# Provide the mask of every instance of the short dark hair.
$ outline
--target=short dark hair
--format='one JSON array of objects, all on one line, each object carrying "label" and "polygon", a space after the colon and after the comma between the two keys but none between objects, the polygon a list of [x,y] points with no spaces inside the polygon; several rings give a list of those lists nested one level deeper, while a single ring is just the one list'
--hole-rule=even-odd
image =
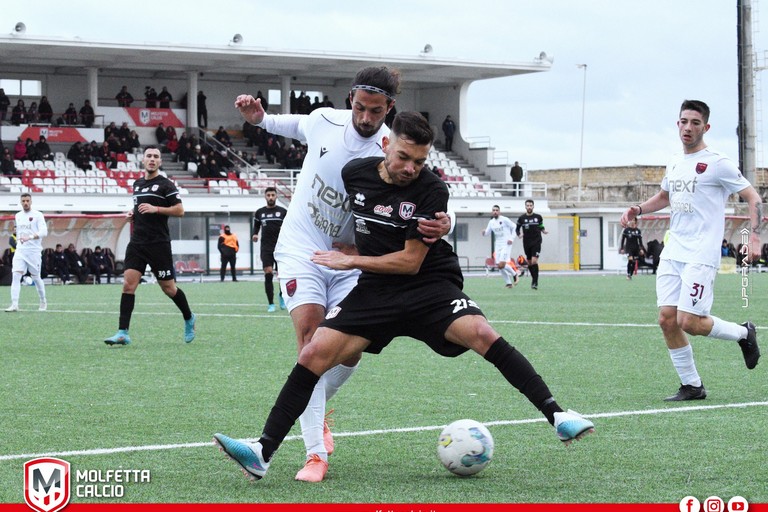
[{"label": "short dark hair", "polygon": [[705,102],[698,100],[684,100],[682,104],[680,109],[680,113],[685,110],[692,110],[697,112],[701,114],[703,119],[705,123],[708,123],[709,118],[710,114],[710,110],[708,106]]},{"label": "short dark hair", "polygon": [[[362,86],[366,86],[383,91],[388,97],[387,103],[394,101],[395,96],[400,93],[400,86],[401,78],[399,70],[383,66],[372,66],[361,69],[356,75],[352,83],[352,93],[357,87],[366,90]],[[368,91],[374,93],[378,91],[368,89]]]},{"label": "short dark hair", "polygon": [[152,150],[157,150],[161,149],[157,146],[155,145],[148,145],[144,147],[144,152],[151,149]]},{"label": "short dark hair", "polygon": [[20,198],[28,197],[31,198],[31,193],[27,192],[23,192],[22,194],[21,192]]},{"label": "short dark hair", "polygon": [[528,199],[524,202],[526,203],[524,204],[531,203],[531,205],[535,205],[534,200],[530,199]]},{"label": "short dark hair", "polygon": [[418,145],[431,145],[434,140],[434,133],[427,120],[419,112],[411,111],[405,111],[397,114],[394,119],[391,129],[392,137],[400,137],[412,141]]},{"label": "short dark hair", "polygon": [[273,192],[277,193],[277,191],[275,187],[270,187],[272,186],[265,188],[265,195],[268,192]]}]

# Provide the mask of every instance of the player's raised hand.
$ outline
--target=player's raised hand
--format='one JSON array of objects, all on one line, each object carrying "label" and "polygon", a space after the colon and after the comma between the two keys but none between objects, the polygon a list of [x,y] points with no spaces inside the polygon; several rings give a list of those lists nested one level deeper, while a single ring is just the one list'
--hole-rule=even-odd
[{"label": "player's raised hand", "polygon": [[236,99],[235,106],[240,112],[241,116],[248,122],[252,124],[259,124],[263,119],[265,112],[260,99],[255,98],[251,95],[239,95]]}]

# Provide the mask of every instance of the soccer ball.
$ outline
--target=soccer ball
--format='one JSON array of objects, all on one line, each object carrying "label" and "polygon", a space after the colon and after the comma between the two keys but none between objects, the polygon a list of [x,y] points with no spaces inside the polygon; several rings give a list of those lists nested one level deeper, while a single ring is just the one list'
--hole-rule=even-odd
[{"label": "soccer ball", "polygon": [[454,422],[445,427],[440,435],[437,448],[440,461],[449,471],[457,475],[464,476],[473,475],[483,470],[490,462],[493,455],[494,441],[489,431],[482,423],[469,419],[462,419]]}]

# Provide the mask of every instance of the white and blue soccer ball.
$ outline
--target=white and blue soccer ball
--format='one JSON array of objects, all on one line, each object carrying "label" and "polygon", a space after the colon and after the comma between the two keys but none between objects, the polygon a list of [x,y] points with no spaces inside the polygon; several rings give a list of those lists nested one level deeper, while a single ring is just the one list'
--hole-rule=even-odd
[{"label": "white and blue soccer ball", "polygon": [[448,470],[456,475],[465,476],[473,475],[483,470],[491,461],[494,449],[494,441],[489,431],[482,423],[469,419],[462,419],[447,425],[440,434],[437,450],[439,459]]}]

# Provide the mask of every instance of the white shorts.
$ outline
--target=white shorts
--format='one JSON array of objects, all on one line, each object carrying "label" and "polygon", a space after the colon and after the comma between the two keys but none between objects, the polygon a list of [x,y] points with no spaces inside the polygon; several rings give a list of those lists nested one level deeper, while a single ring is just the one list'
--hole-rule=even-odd
[{"label": "white shorts", "polygon": [[510,256],[512,245],[506,243],[496,247],[494,252],[495,260],[497,266],[502,262],[506,263],[510,260]]},{"label": "white shorts", "polygon": [[38,276],[41,270],[42,254],[37,251],[17,251],[14,254],[12,266],[12,272],[18,272],[23,274],[29,271],[32,276]]},{"label": "white shorts", "polygon": [[306,304],[315,304],[323,306],[327,311],[338,304],[356,285],[360,271],[356,270],[339,271],[318,265],[309,260],[307,256],[297,256],[289,254],[276,252],[275,257],[278,264],[280,285],[284,301],[289,312],[299,306]]},{"label": "white shorts", "polygon": [[673,306],[679,310],[700,316],[709,316],[714,296],[714,283],[717,272],[716,268],[708,265],[687,263],[666,259],[662,259],[657,269],[656,290],[658,307],[667,306]]}]

